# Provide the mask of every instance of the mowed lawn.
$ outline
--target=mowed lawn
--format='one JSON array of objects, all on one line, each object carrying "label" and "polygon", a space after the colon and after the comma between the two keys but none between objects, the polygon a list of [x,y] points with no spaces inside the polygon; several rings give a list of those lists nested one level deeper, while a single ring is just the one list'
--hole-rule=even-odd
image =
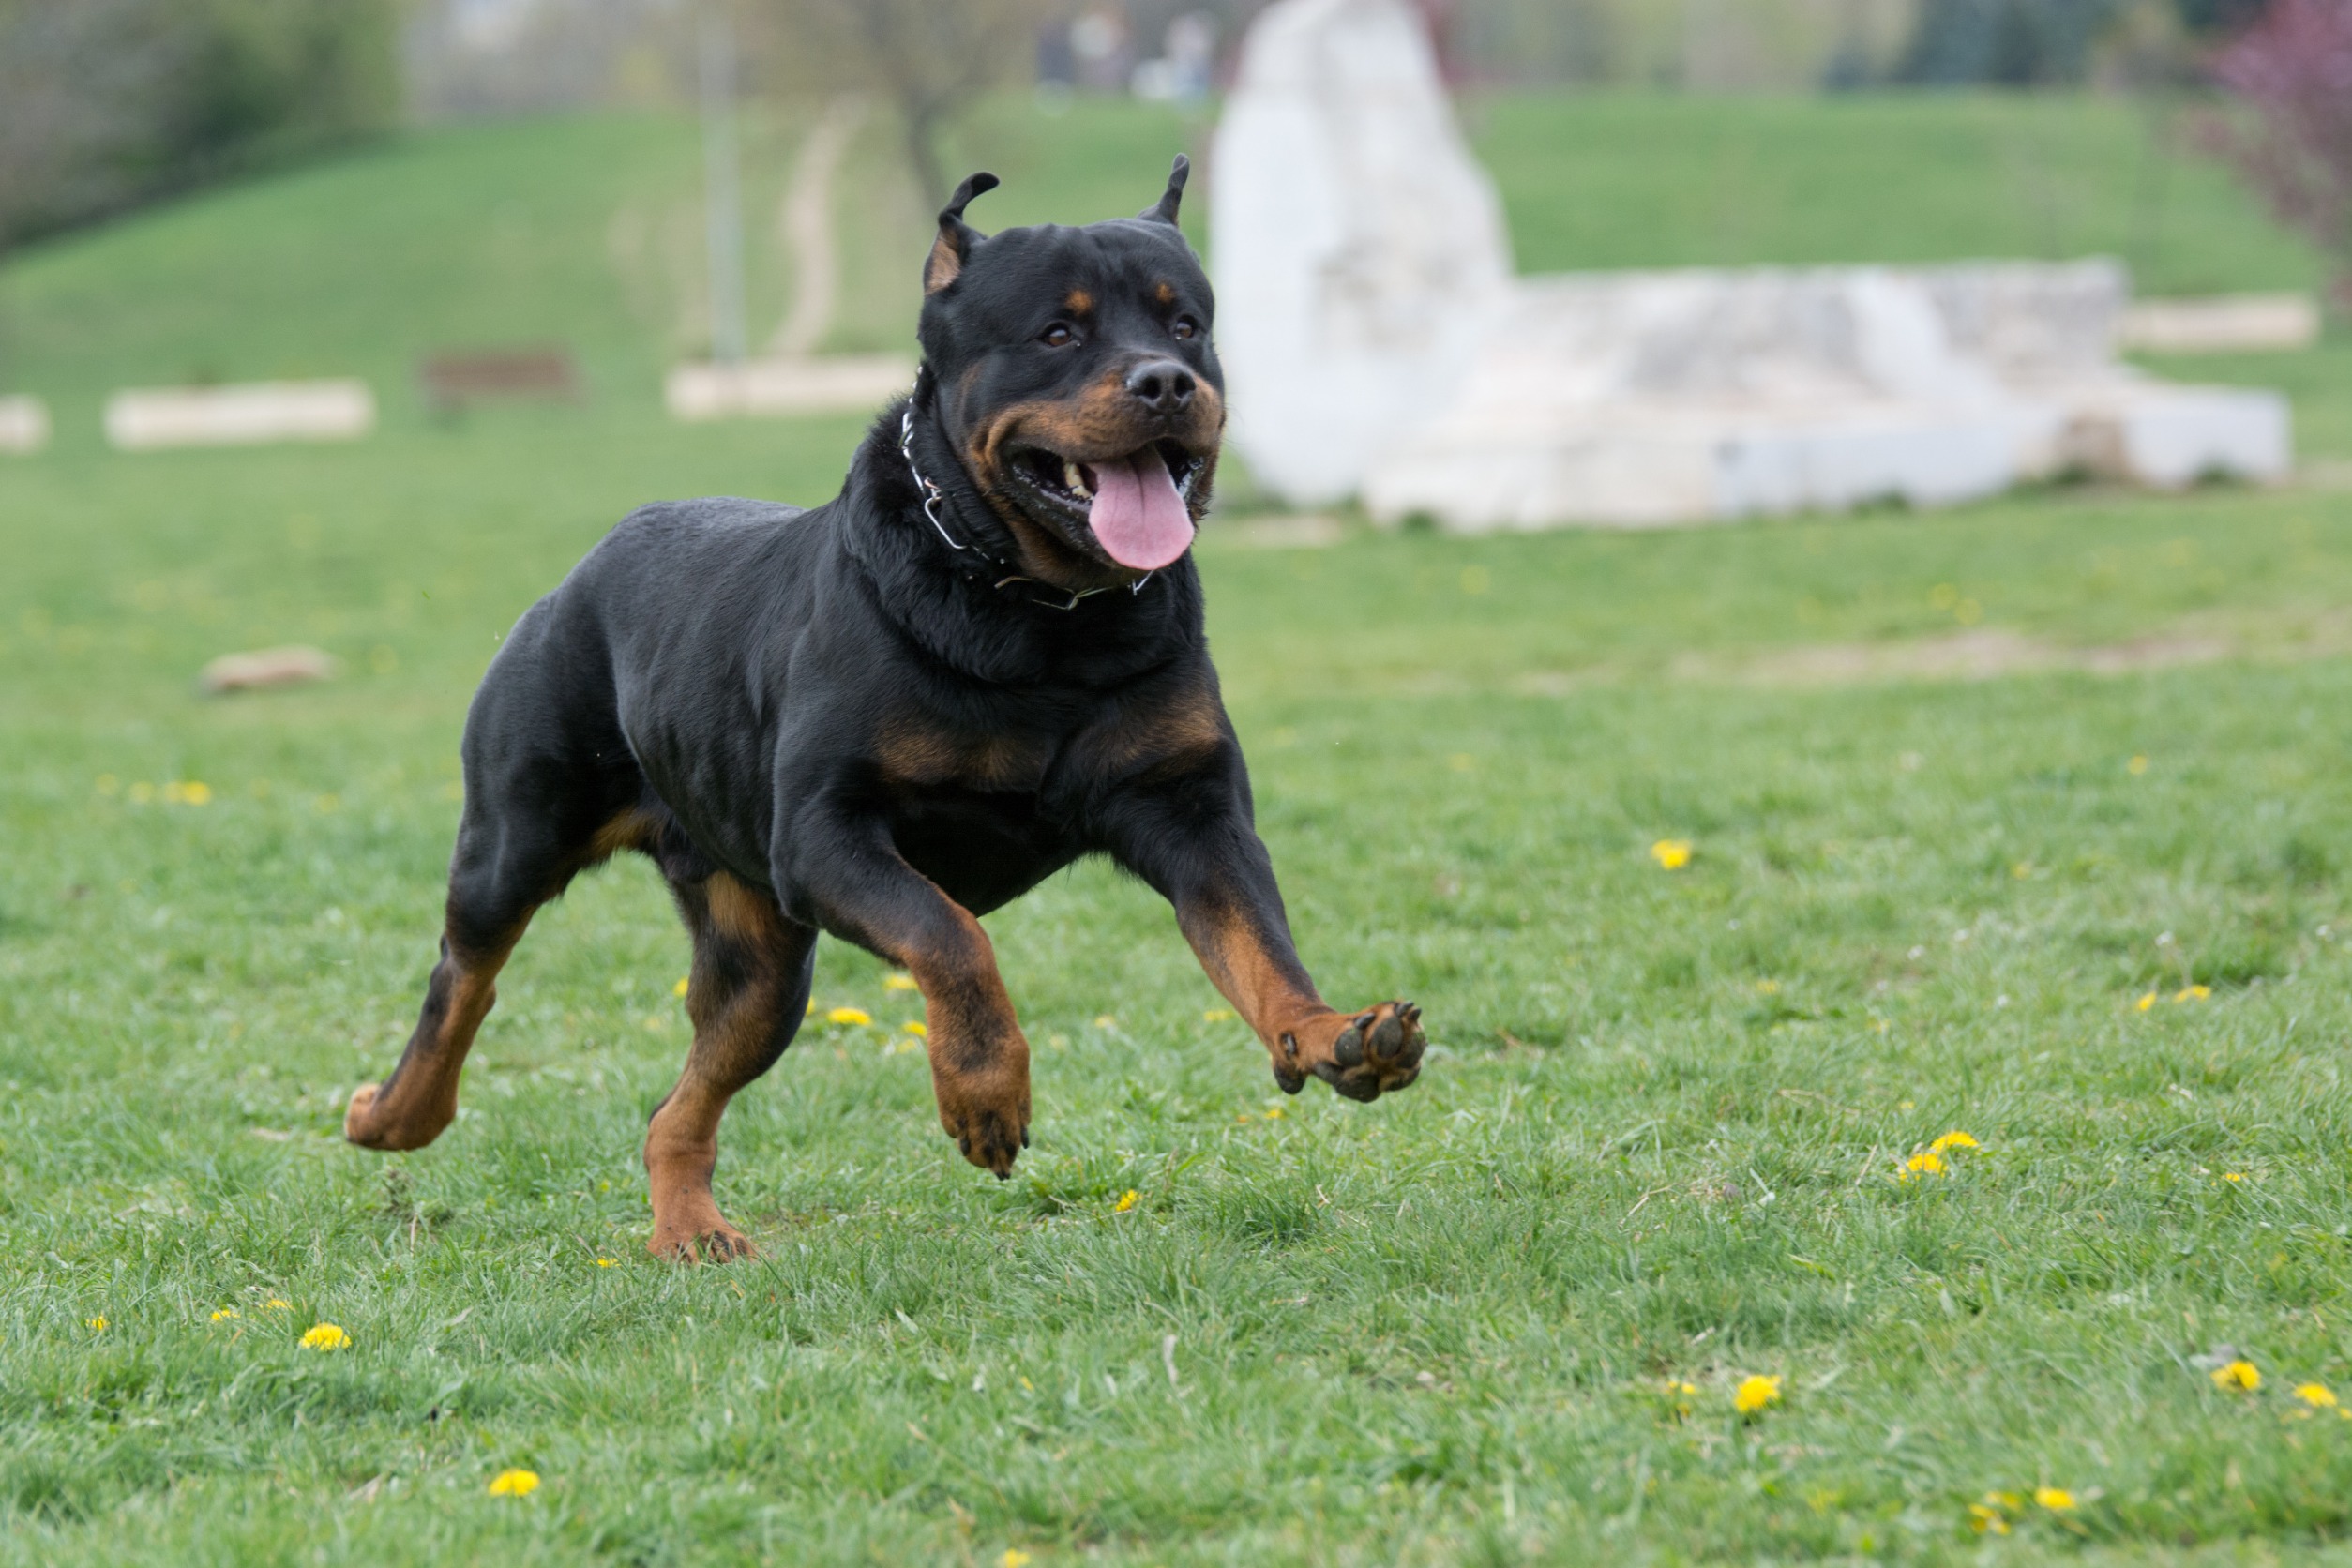
[{"label": "mowed lawn", "polygon": [[[2352,403],[2344,344],[2228,371],[2299,388],[2307,446],[2337,477],[2164,499],[2064,489],[1953,513],[1480,541],[1352,531],[1330,549],[1274,548],[1235,519],[1201,545],[1215,644],[1304,952],[1334,1000],[1418,999],[1437,1046],[1418,1085],[1371,1107],[1282,1094],[1149,892],[1089,866],[988,921],[1035,1051],[1036,1139],[1007,1184],[965,1166],[937,1128],[908,995],[863,954],[824,946],[818,1018],[728,1119],[718,1196],[765,1249],[755,1262],[685,1269],[650,1260],[639,1142],[683,1055],[686,943],[649,869],[618,864],[541,915],[504,980],[454,1127],[430,1151],[386,1158],[339,1141],[341,1100],[394,1061],[432,957],[464,703],[500,633],[631,504],[662,495],[830,495],[856,421],[670,429],[626,397],[391,428],[353,448],[112,457],[83,434],[0,475],[0,1562],[1487,1563],[1727,1560],[2327,1561],[2352,1525]],[[344,673],[312,689],[205,701],[192,677],[215,653],[299,640],[337,653]],[[541,1478],[528,1497],[490,1495],[510,1468]]]}]

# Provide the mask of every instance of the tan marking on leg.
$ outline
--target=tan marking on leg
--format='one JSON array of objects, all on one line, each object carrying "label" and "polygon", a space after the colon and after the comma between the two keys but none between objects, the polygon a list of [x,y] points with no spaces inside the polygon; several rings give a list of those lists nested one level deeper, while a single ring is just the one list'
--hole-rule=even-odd
[{"label": "tan marking on leg", "polygon": [[993,957],[992,944],[976,918],[951,902],[957,925],[957,940],[932,948],[892,955],[912,973],[926,999],[927,1053],[942,1125],[971,1162],[1005,1177],[1026,1140],[1032,1111],[1029,1048]]},{"label": "tan marking on leg", "polygon": [[381,1083],[355,1089],[345,1111],[344,1137],[357,1145],[386,1151],[418,1149],[433,1141],[455,1119],[460,1072],[478,1029],[496,1001],[495,979],[523,932],[520,926],[489,952],[466,953],[445,938],[445,954],[432,973],[421,1018],[393,1074]]},{"label": "tan marking on leg", "polygon": [[641,808],[632,807],[606,822],[592,837],[586,856],[587,866],[601,863],[626,848],[649,852],[662,824],[657,818]]},{"label": "tan marking on leg", "polygon": [[651,1119],[643,1151],[655,1223],[648,1251],[685,1261],[702,1256],[716,1260],[750,1255],[754,1244],[720,1213],[712,1191],[720,1121],[732,1096],[769,1064],[786,995],[796,978],[797,950],[773,897],[721,871],[680,897],[696,938],[696,956],[686,1003],[697,1033],[680,1078]]},{"label": "tan marking on leg", "polygon": [[1186,931],[1207,975],[1274,1053],[1278,1073],[1286,1063],[1294,1063],[1311,1043],[1328,1044],[1339,1032],[1343,1022],[1308,984],[1304,986],[1274,960],[1253,924],[1238,911],[1219,910],[1208,914],[1198,935]]}]

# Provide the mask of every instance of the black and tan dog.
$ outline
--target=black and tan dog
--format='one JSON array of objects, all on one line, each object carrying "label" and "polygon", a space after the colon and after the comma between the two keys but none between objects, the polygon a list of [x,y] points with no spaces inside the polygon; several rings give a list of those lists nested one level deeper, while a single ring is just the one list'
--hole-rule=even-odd
[{"label": "black and tan dog", "polygon": [[1294,1093],[1311,1075],[1360,1101],[1412,1082],[1425,1048],[1416,1007],[1397,1001],[1346,1014],[1325,1005],[1298,960],[1204,639],[1200,585],[1187,550],[1208,502],[1225,417],[1208,282],[1175,223],[1186,171],[1181,158],[1159,204],[1136,219],[978,234],[961,215],[994,177],[974,174],[942,215],[919,326],[926,368],[859,447],[840,498],[812,510],[726,498],[648,506],[626,520],[515,626],[475,698],[463,737],[465,803],[453,858],[442,949],[415,1033],[392,1076],[352,1095],[345,1136],[378,1150],[419,1148],[452,1122],[463,1060],[526,923],[580,871],[628,848],[658,862],[695,942],[687,1002],[696,1034],[680,1080],[653,1115],[646,1145],[657,1255],[731,1257],[750,1250],[712,1198],[718,1124],[731,1097],[774,1064],[802,1022],[821,929],[905,967],[923,990],[940,1120],[970,1161],[1004,1177],[1029,1138],[1029,1053],[978,916],[1081,856],[1103,852],[1166,896],[1208,974],[1265,1043],[1280,1087]]}]

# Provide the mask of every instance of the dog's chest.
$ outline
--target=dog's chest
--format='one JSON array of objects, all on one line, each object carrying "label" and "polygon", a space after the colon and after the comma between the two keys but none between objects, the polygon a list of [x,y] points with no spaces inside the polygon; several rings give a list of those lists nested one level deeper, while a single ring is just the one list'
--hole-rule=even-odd
[{"label": "dog's chest", "polygon": [[903,725],[885,731],[876,752],[884,786],[895,793],[972,792],[985,795],[1034,794],[1042,790],[1058,747],[1058,739],[1009,729],[987,732],[960,732],[927,726]]}]

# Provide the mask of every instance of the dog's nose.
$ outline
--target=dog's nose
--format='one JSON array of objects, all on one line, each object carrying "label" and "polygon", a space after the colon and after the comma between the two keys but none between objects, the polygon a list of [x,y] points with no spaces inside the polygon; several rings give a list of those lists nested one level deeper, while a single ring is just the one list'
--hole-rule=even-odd
[{"label": "dog's nose", "polygon": [[1125,382],[1126,390],[1155,414],[1172,415],[1182,412],[1190,401],[1197,388],[1196,378],[1187,367],[1170,358],[1142,363],[1130,371]]}]

